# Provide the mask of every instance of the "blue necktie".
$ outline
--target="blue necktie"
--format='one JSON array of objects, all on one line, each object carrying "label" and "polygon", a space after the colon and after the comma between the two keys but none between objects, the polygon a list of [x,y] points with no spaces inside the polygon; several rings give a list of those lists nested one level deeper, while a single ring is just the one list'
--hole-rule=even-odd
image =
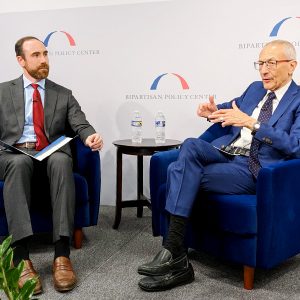
[{"label": "blue necktie", "polygon": [[[258,151],[260,143],[259,139],[258,141],[253,135],[252,142],[250,147],[249,162],[249,169],[255,178],[257,178],[259,170],[260,170],[261,166],[259,162],[258,155]],[[266,100],[262,107],[258,117],[258,121],[262,123],[267,123],[272,115],[273,101],[276,97],[275,93],[271,91],[268,95]]]}]

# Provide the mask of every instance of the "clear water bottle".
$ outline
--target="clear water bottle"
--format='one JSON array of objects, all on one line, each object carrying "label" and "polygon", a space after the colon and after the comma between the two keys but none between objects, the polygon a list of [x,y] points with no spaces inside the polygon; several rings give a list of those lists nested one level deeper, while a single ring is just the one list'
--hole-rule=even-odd
[{"label": "clear water bottle", "polygon": [[131,122],[132,136],[132,143],[141,143],[142,141],[142,120],[141,115],[139,111],[134,111],[133,114],[133,118]]},{"label": "clear water bottle", "polygon": [[155,118],[155,142],[158,143],[165,143],[166,139],[165,138],[165,117],[162,111],[158,111]]}]

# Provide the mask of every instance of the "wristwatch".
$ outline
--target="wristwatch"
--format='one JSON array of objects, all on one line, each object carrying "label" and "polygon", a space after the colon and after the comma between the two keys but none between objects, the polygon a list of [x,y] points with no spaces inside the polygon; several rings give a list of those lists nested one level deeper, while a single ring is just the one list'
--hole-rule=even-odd
[{"label": "wristwatch", "polygon": [[258,121],[254,123],[252,132],[250,133],[253,135],[259,130],[260,126],[260,122]]}]

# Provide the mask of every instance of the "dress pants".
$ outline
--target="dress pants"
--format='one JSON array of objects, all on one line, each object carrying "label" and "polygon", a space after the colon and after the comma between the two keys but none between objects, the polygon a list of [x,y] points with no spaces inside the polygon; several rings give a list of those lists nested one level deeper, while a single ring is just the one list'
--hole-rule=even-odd
[{"label": "dress pants", "polygon": [[171,214],[188,218],[190,216],[192,208],[199,192],[201,191],[218,193],[223,194],[256,194],[256,181],[252,174],[248,168],[248,157],[242,156],[233,156],[224,154],[207,142],[197,138],[189,138],[181,145],[179,156],[177,160],[169,165],[167,176],[167,191],[166,210]]},{"label": "dress pants", "polygon": [[[29,236],[33,234],[29,210],[30,210],[32,192],[31,188],[35,189],[35,183],[31,181],[35,176],[44,177],[49,180],[50,195],[52,208],[53,230],[53,241],[55,242],[60,239],[60,236],[71,236],[73,228],[75,209],[75,187],[72,168],[73,168],[72,158],[68,155],[62,152],[56,152],[41,162],[35,160],[24,154],[14,154],[3,150],[0,155],[0,179],[4,181],[4,204],[8,226],[9,234],[13,235],[13,242]],[[38,201],[45,201],[49,196],[38,195]],[[29,154],[37,153],[32,149]]]}]

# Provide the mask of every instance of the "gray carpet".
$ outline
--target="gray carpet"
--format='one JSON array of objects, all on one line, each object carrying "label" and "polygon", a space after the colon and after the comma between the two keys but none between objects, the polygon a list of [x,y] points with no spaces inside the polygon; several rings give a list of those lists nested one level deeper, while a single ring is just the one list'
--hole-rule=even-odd
[{"label": "gray carpet", "polygon": [[[242,267],[219,261],[203,253],[191,251],[189,256],[194,267],[196,280],[189,285],[178,287],[169,291],[154,293],[149,293],[141,291],[137,284],[141,277],[136,271],[138,265],[151,259],[161,247],[161,239],[153,237],[151,233],[151,212],[146,209],[144,218],[136,218],[136,210],[132,208],[123,209],[123,214],[119,230],[113,230],[112,226],[114,218],[114,207],[102,206],[98,226],[84,229],[85,236],[83,248],[79,250],[72,249],[71,258],[78,277],[78,286],[71,292],[62,294],[55,291],[52,284],[51,263],[53,259],[53,249],[50,236],[40,236],[33,241],[31,258],[42,279],[44,292],[38,299],[68,299],[72,300],[113,299],[226,299],[290,299],[300,299],[300,256],[294,257],[272,271],[257,270],[255,274],[255,290],[247,291],[243,289],[242,274]],[[6,299],[4,295],[0,292],[0,299]]]}]

